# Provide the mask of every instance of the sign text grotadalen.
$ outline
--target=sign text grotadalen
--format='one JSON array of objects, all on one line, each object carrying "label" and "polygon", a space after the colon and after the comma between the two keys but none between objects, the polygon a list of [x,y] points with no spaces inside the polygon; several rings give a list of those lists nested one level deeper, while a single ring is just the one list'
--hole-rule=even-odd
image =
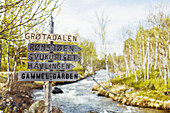
[{"label": "sign text grotadalen", "polygon": [[78,40],[78,36],[72,35],[68,35],[54,34],[47,34],[41,33],[43,34],[37,33],[25,33],[25,39],[28,40],[38,40],[49,41],[64,42],[77,42]]}]

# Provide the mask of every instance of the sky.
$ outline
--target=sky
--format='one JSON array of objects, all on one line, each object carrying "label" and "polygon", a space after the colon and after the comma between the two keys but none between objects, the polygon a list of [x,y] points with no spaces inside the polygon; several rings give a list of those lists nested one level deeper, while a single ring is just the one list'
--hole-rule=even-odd
[{"label": "sky", "polygon": [[106,29],[106,42],[107,48],[106,52],[111,53],[115,52],[119,55],[120,54],[122,54],[123,46],[123,41],[126,40],[120,37],[121,32],[123,27],[125,27],[129,26],[133,28],[138,27],[140,21],[141,22],[147,21],[146,20],[148,13],[149,6],[152,4],[156,4],[161,3],[170,5],[170,0],[65,0],[62,5],[61,7],[61,11],[58,16],[54,19],[54,24],[55,26],[54,33],[65,34],[73,34],[77,32],[80,34],[80,41],[87,40],[96,42],[95,46],[99,55],[101,52],[101,39],[96,35],[95,30],[98,30],[98,26],[96,16],[96,12],[99,16],[103,11],[104,13],[104,18],[105,16],[108,20],[109,18],[109,23]]}]

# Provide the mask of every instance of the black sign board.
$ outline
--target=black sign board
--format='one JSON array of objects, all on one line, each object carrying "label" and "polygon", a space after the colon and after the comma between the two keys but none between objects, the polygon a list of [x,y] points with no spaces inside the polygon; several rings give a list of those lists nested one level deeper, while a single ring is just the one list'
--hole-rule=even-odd
[{"label": "black sign board", "polygon": [[29,43],[28,45],[28,49],[26,50],[31,51],[46,51],[61,52],[77,52],[81,50],[81,48],[76,45],[68,45],[54,44],[41,44]]},{"label": "black sign board", "polygon": [[61,54],[57,53],[59,54],[49,53],[27,53],[27,60],[41,60],[56,61],[79,61],[81,58],[82,57],[77,54]]}]

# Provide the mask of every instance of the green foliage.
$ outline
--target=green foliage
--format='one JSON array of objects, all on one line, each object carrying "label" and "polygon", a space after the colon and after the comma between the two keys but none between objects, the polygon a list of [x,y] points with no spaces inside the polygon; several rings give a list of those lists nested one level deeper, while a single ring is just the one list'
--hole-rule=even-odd
[{"label": "green foliage", "polygon": [[78,72],[79,75],[82,76],[84,75],[84,72]]},{"label": "green foliage", "polygon": [[135,81],[135,77],[133,76],[127,77],[126,79],[125,75],[122,75],[121,79],[119,76],[114,78],[115,79],[111,79],[111,83],[114,84],[124,84],[128,85],[129,83],[133,83]]},{"label": "green foliage", "polygon": [[[97,57],[96,48],[95,50],[94,42],[89,41],[85,40],[83,41],[78,44],[78,46],[82,48],[82,50],[77,53],[82,57],[82,62],[79,62],[81,65],[82,66],[85,68],[87,68],[87,66],[93,66],[94,68],[99,67],[98,64],[99,66],[99,61]],[[92,59],[92,63],[91,61]]]},{"label": "green foliage", "polygon": [[[150,77],[152,77],[148,80],[144,81],[141,79],[140,78],[138,82],[135,81],[135,75],[131,73],[129,77],[127,77],[126,79],[125,74],[121,76],[121,78],[118,76],[113,79],[111,79],[111,83],[114,84],[124,84],[128,86],[133,87],[137,90],[155,90],[159,91],[170,90],[170,82],[167,83],[169,84],[165,85],[164,82],[164,78],[160,78],[159,72],[157,71],[153,71],[150,73]],[[139,70],[137,73],[138,78],[143,77],[143,75],[139,75]],[[169,79],[167,81],[170,81],[170,77]]]},{"label": "green foliage", "polygon": [[73,71],[79,71],[84,72],[86,70],[84,68],[76,67],[71,70]]},{"label": "green foliage", "polygon": [[166,95],[165,95],[163,91],[159,92],[161,91],[150,91],[146,92],[144,91],[140,91],[139,94],[139,96],[147,96],[148,98],[152,98],[153,99],[166,101],[170,100],[170,96]]},{"label": "green foliage", "polygon": [[18,65],[17,67],[17,71],[29,71],[29,69],[27,69],[27,65],[25,64],[21,64],[23,65]]},{"label": "green foliage", "polygon": [[11,106],[7,106],[4,110],[4,113],[9,113],[9,111],[11,108]]}]

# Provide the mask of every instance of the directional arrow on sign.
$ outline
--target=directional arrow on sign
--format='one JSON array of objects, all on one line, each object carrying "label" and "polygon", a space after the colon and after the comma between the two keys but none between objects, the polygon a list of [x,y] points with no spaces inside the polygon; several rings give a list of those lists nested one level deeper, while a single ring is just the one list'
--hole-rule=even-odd
[{"label": "directional arrow on sign", "polygon": [[51,62],[27,62],[27,69],[42,69],[57,70],[70,70],[75,67],[73,64],[69,63],[63,63],[55,62],[57,63]]},{"label": "directional arrow on sign", "polygon": [[76,81],[79,77],[78,73],[75,71],[19,71],[18,80],[21,81]]},{"label": "directional arrow on sign", "polygon": [[62,52],[77,52],[81,50],[81,48],[76,45],[68,45],[54,44],[41,44],[29,43],[28,46],[28,51],[47,51]]},{"label": "directional arrow on sign", "polygon": [[41,60],[56,61],[79,61],[81,58],[81,56],[77,54],[61,54],[47,53],[27,53],[27,60]]}]

